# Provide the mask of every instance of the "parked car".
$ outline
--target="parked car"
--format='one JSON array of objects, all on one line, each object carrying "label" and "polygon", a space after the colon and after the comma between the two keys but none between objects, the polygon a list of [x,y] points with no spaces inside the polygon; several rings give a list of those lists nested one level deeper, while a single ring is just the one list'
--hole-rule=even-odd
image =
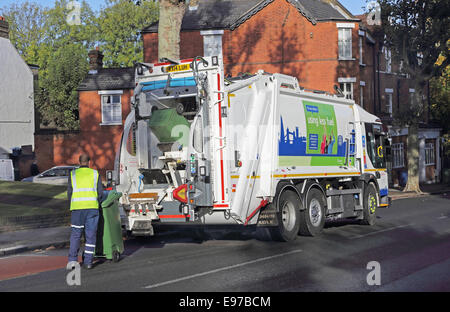
[{"label": "parked car", "polygon": [[29,177],[22,179],[23,182],[29,182],[49,184],[64,185],[68,185],[68,178],[72,170],[78,168],[78,166],[57,166],[52,168],[45,171],[38,175]]}]

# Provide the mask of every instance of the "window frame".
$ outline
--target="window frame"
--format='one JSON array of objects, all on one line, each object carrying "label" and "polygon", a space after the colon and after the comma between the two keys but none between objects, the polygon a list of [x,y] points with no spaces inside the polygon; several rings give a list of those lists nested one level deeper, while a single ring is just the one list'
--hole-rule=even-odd
[{"label": "window frame", "polygon": [[[121,125],[123,124],[122,117],[122,94],[116,93],[101,93],[100,95],[101,107],[101,112],[102,120],[101,125]],[[107,121],[105,121],[105,105],[110,105],[110,116],[111,120]],[[117,119],[118,120],[114,120],[114,110],[117,109],[120,117],[116,117]],[[110,103],[105,103],[104,99],[108,97],[109,97],[111,98]],[[117,97],[119,100],[118,104],[113,102],[114,97]],[[115,108],[113,107],[116,106]]]},{"label": "window frame", "polygon": [[389,115],[391,118],[393,114],[393,92],[386,92],[386,111]]},{"label": "window frame", "polygon": [[425,166],[431,166],[436,165],[436,161],[435,144],[432,142],[427,142],[429,143],[425,143],[424,152],[424,158]]},{"label": "window frame", "polygon": [[[353,82],[339,82],[339,85],[346,99],[348,99],[353,100],[354,98],[353,92],[354,92]],[[349,85],[350,85],[350,94],[346,87],[346,86]],[[344,86],[344,88],[341,87]],[[350,95],[350,97],[347,96]]]},{"label": "window frame", "polygon": [[391,146],[392,163],[392,167],[393,169],[397,169],[404,168],[405,166],[404,147],[404,143],[402,142],[398,142],[400,143],[393,143]]},{"label": "window frame", "polygon": [[[353,39],[352,41],[353,31],[352,33],[353,28],[349,27],[339,27],[338,30],[338,56],[339,60],[353,60]],[[348,37],[348,39],[346,35],[350,35]],[[348,54],[345,53],[348,52]]]}]

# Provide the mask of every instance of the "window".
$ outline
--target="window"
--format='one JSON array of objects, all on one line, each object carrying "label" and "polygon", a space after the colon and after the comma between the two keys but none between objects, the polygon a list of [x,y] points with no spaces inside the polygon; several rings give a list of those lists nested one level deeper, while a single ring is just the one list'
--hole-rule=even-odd
[{"label": "window", "polygon": [[364,107],[364,87],[362,84],[360,87],[360,105],[363,109]]},{"label": "window", "polygon": [[340,83],[340,88],[343,92],[344,95],[346,99],[353,99],[353,83],[349,83],[347,82],[345,83]]},{"label": "window", "polygon": [[374,168],[380,169],[381,168],[386,168],[386,160],[384,156],[386,135],[382,131],[381,125],[377,124],[365,124],[366,136],[366,144],[367,154]]},{"label": "window", "polygon": [[393,94],[392,92],[388,92],[387,94],[386,92],[386,113],[388,113],[390,117],[392,117],[393,99]]},{"label": "window", "polygon": [[359,38],[359,61],[360,65],[364,65],[363,58],[363,38],[361,35]]},{"label": "window", "polygon": [[403,143],[394,143],[396,144],[392,144],[391,151],[392,151],[393,167],[394,168],[403,168],[405,164],[404,159],[404,148]]},{"label": "window", "polygon": [[392,57],[391,50],[387,48],[384,48],[386,64],[386,73],[391,73],[392,69]]},{"label": "window", "polygon": [[111,124],[117,125],[118,124],[122,124],[122,118],[121,95],[102,95],[102,124],[106,125]]},{"label": "window", "polygon": [[435,165],[435,152],[434,143],[426,143],[425,146],[425,165]]},{"label": "window", "polygon": [[409,97],[410,107],[413,107],[414,105],[414,99],[415,93],[415,89],[409,89]]},{"label": "window", "polygon": [[339,59],[352,59],[352,29],[350,28],[339,28],[338,31],[338,39],[339,55]]}]

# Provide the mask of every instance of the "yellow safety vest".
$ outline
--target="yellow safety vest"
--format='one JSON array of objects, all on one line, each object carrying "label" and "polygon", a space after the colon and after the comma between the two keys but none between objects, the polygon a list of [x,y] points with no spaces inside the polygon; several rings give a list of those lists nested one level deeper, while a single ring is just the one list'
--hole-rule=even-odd
[{"label": "yellow safety vest", "polygon": [[70,210],[91,209],[98,209],[99,204],[98,201],[97,185],[98,181],[98,171],[88,168],[80,168],[71,171],[71,182],[73,191],[72,194],[70,206]]}]

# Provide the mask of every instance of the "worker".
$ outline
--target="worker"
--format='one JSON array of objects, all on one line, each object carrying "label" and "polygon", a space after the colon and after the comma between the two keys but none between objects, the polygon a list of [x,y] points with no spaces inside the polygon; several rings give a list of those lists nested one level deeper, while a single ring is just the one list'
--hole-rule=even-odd
[{"label": "worker", "polygon": [[92,262],[95,250],[96,238],[99,215],[99,204],[101,203],[103,192],[102,182],[97,170],[91,169],[89,167],[90,158],[87,154],[83,154],[79,157],[80,167],[71,171],[68,182],[68,197],[70,202],[71,218],[71,227],[70,246],[67,269],[74,268],[77,264],[78,254],[80,247],[80,240],[84,229],[85,237],[85,243],[83,267],[90,270],[93,266]]}]

